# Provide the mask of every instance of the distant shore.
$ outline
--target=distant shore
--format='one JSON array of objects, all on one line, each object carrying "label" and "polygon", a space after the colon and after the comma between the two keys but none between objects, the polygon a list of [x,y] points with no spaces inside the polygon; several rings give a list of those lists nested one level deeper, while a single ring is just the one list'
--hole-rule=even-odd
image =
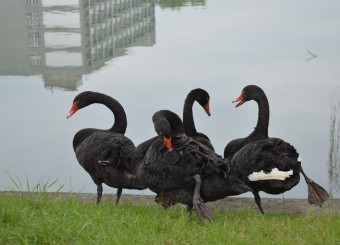
[{"label": "distant shore", "polygon": [[[293,214],[306,213],[335,212],[340,214],[340,199],[330,199],[325,202],[322,208],[309,204],[307,199],[285,198],[262,198],[262,205],[266,213],[289,213]],[[228,197],[224,199],[207,203],[208,207],[212,209],[227,209],[231,210],[244,209],[251,209],[257,212],[259,211],[255,203],[253,198]],[[135,205],[143,204],[146,205],[159,205],[154,202],[155,195],[144,195],[122,194],[120,201],[120,203]],[[90,193],[75,193],[61,192],[55,193],[50,192],[46,193],[57,200],[71,196],[79,199],[87,203],[96,203],[96,194]],[[23,192],[0,191],[0,196],[5,195],[9,196],[15,194],[24,196],[33,195],[37,193]],[[107,194],[103,194],[102,201],[106,203],[112,201],[113,204],[116,199],[116,195]]]}]

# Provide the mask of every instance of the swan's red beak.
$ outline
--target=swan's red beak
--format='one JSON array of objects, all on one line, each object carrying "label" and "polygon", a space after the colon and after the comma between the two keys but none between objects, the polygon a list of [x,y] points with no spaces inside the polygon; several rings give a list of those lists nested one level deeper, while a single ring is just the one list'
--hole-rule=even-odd
[{"label": "swan's red beak", "polygon": [[232,103],[239,102],[235,107],[239,107],[241,105],[245,102],[243,96],[244,96],[244,92],[242,92],[239,97],[238,97],[232,101]]},{"label": "swan's red beak", "polygon": [[208,116],[210,116],[211,115],[210,110],[210,101],[209,101],[203,106],[205,107],[203,107]]},{"label": "swan's red beak", "polygon": [[66,117],[67,119],[73,115],[78,109],[78,107],[77,102],[74,102],[69,112]]},{"label": "swan's red beak", "polygon": [[171,136],[168,138],[167,138],[164,136],[163,135],[164,144],[170,151],[173,150],[172,137]]}]

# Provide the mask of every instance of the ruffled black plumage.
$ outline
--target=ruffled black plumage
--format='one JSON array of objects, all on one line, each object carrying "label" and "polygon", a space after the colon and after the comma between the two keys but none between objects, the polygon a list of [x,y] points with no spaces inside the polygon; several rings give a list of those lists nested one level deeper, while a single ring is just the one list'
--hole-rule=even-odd
[{"label": "ruffled black plumage", "polygon": [[[156,113],[153,117],[154,124],[157,132],[160,136],[152,145],[148,150],[138,172],[141,179],[149,188],[160,196],[165,196],[176,202],[179,202],[195,208],[202,222],[207,217],[212,217],[207,213],[199,213],[203,210],[207,211],[204,202],[217,200],[232,195],[236,195],[252,190],[236,177],[234,173],[227,161],[212,151],[206,146],[185,135],[182,123],[179,117],[171,111],[164,110]],[[157,129],[164,129],[164,126],[160,127],[156,126],[159,122],[160,118],[165,119],[169,123],[170,131],[170,135],[166,136],[163,131],[158,131]],[[173,150],[166,149],[162,138],[172,136]],[[199,178],[203,181],[200,184]]]},{"label": "ruffled black plumage", "polygon": [[[209,105],[210,97],[208,93],[202,89],[198,88],[190,91],[187,96],[184,103],[183,114],[183,123],[186,134],[201,143],[205,145],[214,151],[214,148],[211,143],[209,137],[202,133],[197,132],[194,121],[193,114],[193,105],[195,101],[199,103],[210,117],[210,112]],[[157,136],[143,142],[137,146],[132,155],[132,161],[135,165],[139,165],[144,157],[146,153],[149,148],[158,137]],[[166,208],[174,204],[175,202],[164,196],[156,196],[155,201],[162,204]]]}]

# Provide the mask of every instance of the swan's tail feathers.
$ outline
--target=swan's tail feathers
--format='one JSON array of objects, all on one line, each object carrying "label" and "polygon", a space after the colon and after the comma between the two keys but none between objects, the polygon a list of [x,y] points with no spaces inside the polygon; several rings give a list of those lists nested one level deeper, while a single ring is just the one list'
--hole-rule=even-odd
[{"label": "swan's tail feathers", "polygon": [[318,184],[316,183],[305,174],[300,164],[300,171],[304,177],[306,182],[308,186],[308,202],[311,204],[316,205],[322,207],[322,204],[330,197],[326,190]]}]

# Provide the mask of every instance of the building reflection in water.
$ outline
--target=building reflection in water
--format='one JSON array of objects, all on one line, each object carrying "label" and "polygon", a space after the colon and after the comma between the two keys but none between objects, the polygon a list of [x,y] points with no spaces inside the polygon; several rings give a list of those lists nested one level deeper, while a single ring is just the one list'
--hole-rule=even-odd
[{"label": "building reflection in water", "polygon": [[170,9],[178,10],[182,8],[182,7],[191,6],[196,6],[205,7],[206,3],[206,0],[155,0],[156,2],[160,7],[160,8],[167,9],[169,8]]},{"label": "building reflection in water", "polygon": [[331,193],[336,192],[340,192],[340,109],[339,111],[340,105],[340,101],[338,101],[338,102],[332,105],[332,108],[330,122],[330,144],[328,160],[328,169],[330,185],[330,191]]},{"label": "building reflection in water", "polygon": [[45,5],[46,0],[1,0],[0,5],[0,23],[0,31],[8,34],[0,36],[2,58],[0,58],[0,75],[33,75],[42,74],[45,87],[51,89],[56,87],[68,90],[76,90],[82,83],[82,75],[90,73],[104,66],[107,61],[115,57],[125,55],[128,47],[137,46],[152,46],[155,42],[155,12],[154,3],[148,0],[80,0],[72,4],[67,3],[63,5],[57,0]]}]

